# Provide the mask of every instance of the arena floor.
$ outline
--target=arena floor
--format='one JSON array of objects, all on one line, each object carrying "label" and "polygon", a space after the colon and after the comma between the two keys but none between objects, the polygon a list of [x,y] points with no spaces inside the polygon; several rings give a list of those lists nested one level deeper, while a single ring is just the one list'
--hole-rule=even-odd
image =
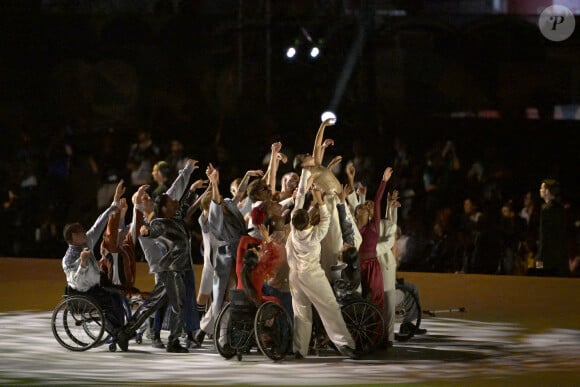
[{"label": "arena floor", "polygon": [[215,350],[212,343],[207,340],[202,348],[193,350],[188,354],[172,354],[150,347],[150,340],[145,338],[141,345],[131,342],[129,352],[109,352],[106,345],[81,353],[72,352],[60,347],[51,333],[49,312],[19,312],[0,314],[0,385],[194,385],[205,386],[250,385],[260,386],[273,385],[304,386],[331,385],[512,385],[563,386],[576,386],[580,384],[580,330],[566,329],[549,329],[541,333],[531,333],[519,324],[475,321],[464,318],[434,317],[424,319],[422,326],[428,329],[427,334],[356,361],[330,353],[309,356],[301,361],[289,359],[276,363],[254,351],[241,360],[224,360]]},{"label": "arena floor", "polygon": [[[405,277],[418,284],[423,295],[423,309],[438,310],[435,317],[424,315],[422,326],[429,332],[404,343],[395,343],[394,347],[355,361],[330,353],[309,356],[301,361],[290,359],[275,363],[255,351],[239,361],[222,359],[207,339],[203,347],[186,354],[172,354],[151,347],[148,338],[139,345],[131,341],[129,352],[109,352],[106,345],[83,352],[71,352],[60,346],[53,337],[50,326],[51,309],[59,300],[62,280],[58,262],[17,261],[1,258],[0,266],[0,385],[87,385],[110,386],[114,385],[277,386],[417,385],[438,386],[456,385],[483,386],[525,385],[530,386],[580,386],[580,302],[577,296],[580,283],[577,279],[553,279],[486,276],[464,276],[406,273]],[[12,269],[21,264],[29,268],[44,268],[37,272],[29,270],[19,277],[6,270],[8,265]],[[467,312],[445,312],[444,306],[465,306]],[[52,275],[44,266],[57,267]]]}]

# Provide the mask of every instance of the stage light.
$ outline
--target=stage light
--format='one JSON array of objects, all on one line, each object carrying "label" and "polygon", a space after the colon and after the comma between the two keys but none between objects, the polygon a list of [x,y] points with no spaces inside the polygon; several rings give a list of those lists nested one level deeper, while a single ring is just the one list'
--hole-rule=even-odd
[{"label": "stage light", "polygon": [[294,58],[297,52],[295,47],[289,47],[286,52],[286,56],[289,60],[290,59]]},{"label": "stage light", "polygon": [[336,123],[337,119],[337,118],[334,112],[330,111],[326,111],[322,113],[321,118],[321,122],[323,122],[329,119],[331,119],[331,123],[334,124]]},{"label": "stage light", "polygon": [[320,49],[316,46],[313,46],[310,51],[310,57],[314,59],[318,57],[320,53]]}]

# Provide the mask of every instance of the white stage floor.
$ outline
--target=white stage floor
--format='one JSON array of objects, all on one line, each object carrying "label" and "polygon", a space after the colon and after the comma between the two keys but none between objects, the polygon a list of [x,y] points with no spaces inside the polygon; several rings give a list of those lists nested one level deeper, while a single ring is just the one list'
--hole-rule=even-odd
[{"label": "white stage floor", "polygon": [[404,343],[395,343],[395,347],[356,361],[332,354],[321,356],[310,356],[300,361],[289,359],[276,363],[254,352],[241,360],[223,360],[207,339],[202,349],[194,349],[188,354],[173,354],[150,347],[150,340],[145,338],[142,345],[130,342],[129,352],[109,352],[106,345],[84,352],[71,352],[61,347],[53,337],[50,326],[50,313],[15,313],[0,313],[0,385],[18,384],[23,385],[191,385],[215,386],[236,385],[289,385],[293,386],[417,384],[444,385],[520,385],[580,385],[580,330],[548,329],[542,332],[531,332],[520,325],[471,321],[468,314],[460,314],[461,318],[437,317],[425,317],[421,326],[428,329],[428,333]]}]

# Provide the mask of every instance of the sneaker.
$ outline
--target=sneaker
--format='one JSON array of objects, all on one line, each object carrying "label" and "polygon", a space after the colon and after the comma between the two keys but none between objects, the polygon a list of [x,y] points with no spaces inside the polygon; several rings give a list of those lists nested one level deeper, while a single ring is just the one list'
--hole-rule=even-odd
[{"label": "sneaker", "polygon": [[154,337],[152,343],[152,347],[155,348],[161,349],[165,349],[166,347],[160,338],[161,337]]},{"label": "sneaker", "polygon": [[360,358],[360,356],[350,347],[346,345],[345,345],[338,347],[339,352],[343,355],[355,360]]},{"label": "sneaker", "polygon": [[181,346],[178,340],[174,340],[174,341],[168,343],[166,350],[167,352],[174,353],[189,353],[188,349],[184,347]]}]

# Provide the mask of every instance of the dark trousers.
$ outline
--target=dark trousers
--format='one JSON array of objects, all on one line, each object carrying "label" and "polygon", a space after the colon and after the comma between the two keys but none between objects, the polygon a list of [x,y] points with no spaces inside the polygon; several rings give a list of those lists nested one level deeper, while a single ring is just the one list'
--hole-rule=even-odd
[{"label": "dark trousers", "polygon": [[[193,270],[184,272],[185,296],[185,301],[183,310],[184,316],[183,316],[186,332],[193,332],[200,328],[200,319],[195,298],[195,279]],[[163,322],[167,313],[172,313],[172,306],[166,307],[162,306],[156,311],[153,324],[153,331],[154,335],[159,335],[163,326]],[[176,317],[174,316],[170,316],[170,321]]]},{"label": "dark trousers", "polygon": [[167,271],[158,273],[158,279],[157,283],[149,296],[133,315],[125,327],[126,332],[131,335],[142,325],[146,322],[148,317],[154,313],[159,309],[168,305],[171,306],[171,311],[175,313],[175,318],[170,319],[170,329],[169,342],[176,340],[180,337],[184,327],[183,312],[186,302],[185,280],[184,282],[185,272],[179,271]]},{"label": "dark trousers", "polygon": [[70,288],[66,291],[69,295],[76,295],[74,294],[90,296],[102,309],[105,315],[105,328],[107,332],[114,336],[115,336],[124,324],[126,315],[124,305],[124,295],[120,290],[113,288],[108,288],[99,286],[95,286],[85,292],[80,292]]}]

